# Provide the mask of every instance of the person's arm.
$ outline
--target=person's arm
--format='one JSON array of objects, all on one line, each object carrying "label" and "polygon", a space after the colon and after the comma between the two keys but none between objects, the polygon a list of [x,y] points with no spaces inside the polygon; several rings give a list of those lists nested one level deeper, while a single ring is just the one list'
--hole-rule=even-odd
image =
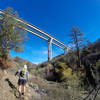
[{"label": "person's arm", "polygon": [[26,76],[28,82],[29,79],[29,72],[27,70]]},{"label": "person's arm", "polygon": [[20,73],[21,70],[18,70],[15,74],[15,76],[19,73]]},{"label": "person's arm", "polygon": [[18,73],[18,70],[15,74],[15,77]]}]

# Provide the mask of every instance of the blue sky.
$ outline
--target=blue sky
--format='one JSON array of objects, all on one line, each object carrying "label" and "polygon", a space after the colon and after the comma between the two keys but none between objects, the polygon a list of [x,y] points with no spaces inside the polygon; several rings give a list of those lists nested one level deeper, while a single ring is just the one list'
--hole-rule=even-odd
[{"label": "blue sky", "polygon": [[[67,43],[69,40],[68,34],[69,34],[72,27],[74,26],[78,26],[84,34],[84,37],[88,39],[93,42],[99,38],[100,38],[100,0],[0,0],[0,9],[4,9],[8,7],[12,7],[13,9],[19,13],[20,17],[36,26],[45,31],[49,33],[58,39],[62,41],[67,44]],[[11,52],[11,56],[16,57],[14,56],[19,56],[30,61],[34,63],[40,63],[47,60],[47,47],[48,45],[46,41],[34,35],[30,34],[27,35],[31,38],[25,43],[24,50],[25,48],[24,52],[20,53],[17,53],[13,51]],[[63,50],[55,46],[53,46],[53,56],[56,56],[63,53]]]}]

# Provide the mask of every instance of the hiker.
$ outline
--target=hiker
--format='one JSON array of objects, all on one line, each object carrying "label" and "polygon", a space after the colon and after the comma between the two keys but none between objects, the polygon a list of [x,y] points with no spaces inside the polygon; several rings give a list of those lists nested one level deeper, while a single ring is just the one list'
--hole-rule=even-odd
[{"label": "hiker", "polygon": [[23,67],[22,69],[17,71],[15,74],[15,76],[18,75],[19,76],[18,83],[18,89],[21,94],[24,95],[26,90],[26,84],[29,78],[29,73],[27,67],[27,65],[24,65],[24,69]]}]

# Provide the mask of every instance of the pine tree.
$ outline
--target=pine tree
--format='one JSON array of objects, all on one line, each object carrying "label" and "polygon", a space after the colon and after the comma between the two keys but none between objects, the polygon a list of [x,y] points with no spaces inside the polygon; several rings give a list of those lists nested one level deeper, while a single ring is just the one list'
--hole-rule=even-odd
[{"label": "pine tree", "polygon": [[77,67],[80,67],[81,66],[80,55],[80,49],[83,45],[82,41],[83,43],[83,36],[82,38],[83,34],[78,27],[74,27],[71,29],[71,33],[68,35],[71,37],[71,41],[70,42],[74,47],[76,51],[77,61]]},{"label": "pine tree", "polygon": [[[18,52],[22,51],[23,50],[23,46],[24,38],[26,37],[26,33],[22,28],[18,27],[19,25],[23,27],[25,27],[25,25],[23,25],[15,20],[14,18],[19,16],[18,15],[15,11],[14,12],[12,8],[8,8],[4,10],[5,14],[2,14],[0,17],[0,56],[4,62],[5,61],[9,58],[8,57],[10,50],[14,50]],[[12,16],[9,16],[10,15]]]}]

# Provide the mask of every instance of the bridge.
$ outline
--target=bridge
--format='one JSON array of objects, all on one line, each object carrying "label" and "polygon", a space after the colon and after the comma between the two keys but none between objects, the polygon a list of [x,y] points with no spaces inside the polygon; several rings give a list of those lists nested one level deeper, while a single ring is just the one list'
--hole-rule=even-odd
[{"label": "bridge", "polygon": [[52,44],[53,44],[59,47],[64,50],[65,55],[66,54],[69,48],[68,46],[56,38],[52,36],[46,32],[42,30],[34,25],[31,24],[24,20],[20,18],[18,18],[6,13],[4,10],[0,10],[0,15],[6,15],[11,17],[15,20],[21,23],[26,26],[28,27],[23,27],[19,25],[18,27],[19,27],[30,33],[31,33],[47,41],[48,43],[48,60],[49,62],[52,58]]}]

